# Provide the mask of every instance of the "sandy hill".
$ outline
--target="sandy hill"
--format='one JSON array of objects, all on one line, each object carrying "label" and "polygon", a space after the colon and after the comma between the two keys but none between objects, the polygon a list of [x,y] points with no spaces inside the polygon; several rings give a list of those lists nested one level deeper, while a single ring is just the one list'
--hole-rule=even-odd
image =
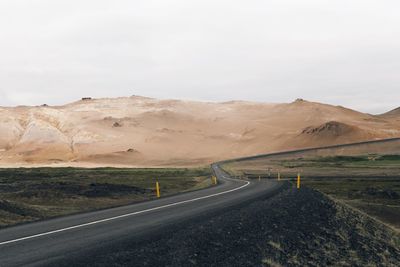
[{"label": "sandy hill", "polygon": [[206,164],[216,160],[296,148],[352,142],[400,136],[400,116],[376,116],[362,113],[342,107],[310,102],[299,99],[292,103],[282,104],[272,104],[237,101],[216,103],[170,100],[163,100],[134,96],[124,98],[83,100],[62,106],[55,106],[0,108],[0,166],[51,165],[96,166],[102,165],[113,166],[189,166]]},{"label": "sandy hill", "polygon": [[395,109],[394,109],[388,112],[381,115],[379,116],[384,117],[398,117],[400,120],[400,107]]}]

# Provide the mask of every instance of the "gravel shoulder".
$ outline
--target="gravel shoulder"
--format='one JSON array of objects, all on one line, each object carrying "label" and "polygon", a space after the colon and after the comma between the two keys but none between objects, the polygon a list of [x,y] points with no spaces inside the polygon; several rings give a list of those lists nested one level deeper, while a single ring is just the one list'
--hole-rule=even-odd
[{"label": "gravel shoulder", "polygon": [[396,232],[365,215],[332,200],[321,193],[305,187],[299,190],[287,185],[287,189],[269,199],[262,199],[245,206],[236,208],[214,216],[172,227],[145,240],[128,240],[118,244],[106,245],[102,249],[74,257],[68,262],[59,263],[59,266],[85,266],[89,264],[97,266],[328,266],[400,266],[400,237]]}]

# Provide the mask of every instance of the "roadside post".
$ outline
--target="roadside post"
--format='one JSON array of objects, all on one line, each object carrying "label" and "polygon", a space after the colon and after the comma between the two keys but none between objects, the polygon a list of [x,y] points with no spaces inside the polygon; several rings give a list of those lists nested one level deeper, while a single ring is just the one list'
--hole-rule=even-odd
[{"label": "roadside post", "polygon": [[261,176],[257,177],[260,179],[257,180],[261,181]]},{"label": "roadside post", "polygon": [[300,183],[301,177],[300,173],[298,173],[297,180],[297,189],[301,188],[300,187]]},{"label": "roadside post", "polygon": [[214,185],[217,185],[217,177],[216,176],[212,177],[215,179],[213,179],[214,181]]},{"label": "roadside post", "polygon": [[279,182],[281,179],[281,175],[279,171],[278,173],[278,177],[277,178]]},{"label": "roadside post", "polygon": [[160,188],[158,180],[156,183],[156,190],[157,198],[160,198]]}]

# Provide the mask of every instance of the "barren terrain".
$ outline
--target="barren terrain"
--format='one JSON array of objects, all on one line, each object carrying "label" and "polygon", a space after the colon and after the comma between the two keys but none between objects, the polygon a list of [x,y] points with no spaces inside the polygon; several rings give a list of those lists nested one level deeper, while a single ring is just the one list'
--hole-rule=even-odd
[{"label": "barren terrain", "polygon": [[342,107],[310,102],[299,99],[291,103],[283,104],[273,104],[237,101],[218,103],[171,100],[160,100],[136,96],[122,98],[82,100],[62,106],[44,106],[30,107],[24,106],[5,108],[0,108],[0,167],[29,166],[81,166],[86,167],[107,166],[122,167],[199,166],[223,159],[290,149],[370,140],[400,136],[400,116],[397,110],[381,115],[365,114]]},{"label": "barren terrain", "polygon": [[88,253],[79,252],[74,256],[63,262],[56,262],[60,266],[85,266],[95,263],[96,266],[134,266],[139,264],[143,266],[332,266],[398,266],[400,262],[399,235],[378,222],[347,207],[333,201],[322,194],[307,188],[299,190],[288,187],[285,191],[267,200],[261,199],[252,203],[200,221],[194,221],[184,227],[177,225],[148,239],[138,240],[129,239],[118,244],[108,243],[102,249]]}]

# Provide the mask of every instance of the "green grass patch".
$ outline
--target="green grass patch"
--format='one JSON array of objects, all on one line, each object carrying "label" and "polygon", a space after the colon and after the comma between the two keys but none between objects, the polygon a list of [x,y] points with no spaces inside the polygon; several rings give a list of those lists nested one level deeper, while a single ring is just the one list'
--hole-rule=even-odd
[{"label": "green grass patch", "polygon": [[13,224],[81,212],[129,204],[155,198],[155,182],[159,180],[162,196],[164,196],[186,191],[204,188],[211,185],[210,178],[211,170],[207,168],[185,168],[179,169],[173,168],[147,169],[101,168],[90,169],[80,168],[16,168],[14,169],[0,169],[0,227],[8,226]]},{"label": "green grass patch", "polygon": [[230,162],[222,167],[234,175],[250,178],[261,176],[261,177],[268,178],[271,172],[271,178],[276,179],[278,171],[284,179],[291,179],[293,182],[298,172],[302,174],[302,185],[309,186],[344,202],[388,224],[400,229],[400,155],[387,155],[367,154],[369,155],[349,156],[327,156],[323,157],[319,156],[281,157],[267,157],[263,159],[248,160],[240,162]]},{"label": "green grass patch", "polygon": [[375,178],[371,177],[366,177],[362,178],[303,178],[303,185],[309,186],[344,202],[396,228],[400,229],[400,178],[392,177],[388,178],[384,177]]}]

